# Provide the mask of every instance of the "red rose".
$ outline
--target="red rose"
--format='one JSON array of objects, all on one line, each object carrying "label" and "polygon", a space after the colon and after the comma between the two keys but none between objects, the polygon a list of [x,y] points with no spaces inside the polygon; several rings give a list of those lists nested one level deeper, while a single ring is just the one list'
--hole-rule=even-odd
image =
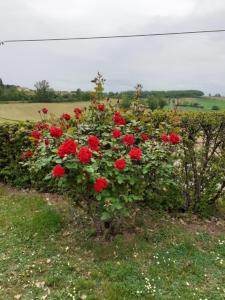
[{"label": "red rose", "polygon": [[43,108],[41,109],[42,113],[47,114],[48,113],[48,109],[47,108]]},{"label": "red rose", "polygon": [[39,140],[41,137],[41,132],[37,130],[33,130],[31,134],[32,136],[35,140]]},{"label": "red rose", "polygon": [[81,163],[86,164],[90,162],[92,155],[91,150],[90,152],[89,148],[84,146],[85,147],[81,147],[78,154],[78,158]]},{"label": "red rose", "polygon": [[29,158],[33,156],[33,152],[29,149],[27,151],[22,153],[21,155],[21,159]]},{"label": "red rose", "polygon": [[142,140],[145,141],[149,140],[149,135],[145,133],[142,133],[141,136]]},{"label": "red rose", "polygon": [[44,129],[48,129],[49,127],[50,126],[46,123],[38,123],[35,125],[35,129],[36,128],[39,130]]},{"label": "red rose", "polygon": [[25,154],[27,158],[28,158],[32,157],[33,153],[30,149],[26,151]]},{"label": "red rose", "polygon": [[52,173],[54,177],[62,177],[64,175],[65,171],[65,170],[61,165],[57,165],[53,168]]},{"label": "red rose", "polygon": [[88,144],[90,149],[94,151],[98,151],[99,149],[99,145],[100,141],[99,140],[96,136],[92,135],[91,134],[88,138]]},{"label": "red rose", "polygon": [[161,140],[166,143],[169,142],[169,136],[168,136],[165,134],[164,133],[161,137]]},{"label": "red rose", "polygon": [[80,108],[76,108],[73,110],[75,113],[76,114],[81,114],[81,109]]},{"label": "red rose", "polygon": [[119,138],[121,135],[121,131],[120,130],[116,130],[116,129],[112,131],[112,136],[115,138]]},{"label": "red rose", "polygon": [[97,192],[101,192],[102,190],[103,189],[107,188],[108,184],[108,183],[106,179],[107,178],[99,178],[97,179],[96,180],[94,186],[95,191]]},{"label": "red rose", "polygon": [[36,123],[34,127],[34,128],[39,130],[42,129],[42,124],[40,123]]},{"label": "red rose", "polygon": [[138,148],[134,147],[129,153],[130,159],[133,160],[140,160],[140,159],[142,155],[142,151]]},{"label": "red rose", "polygon": [[124,169],[126,166],[126,161],[123,159],[120,159],[116,160],[114,165],[116,169],[120,171],[124,170]]},{"label": "red rose", "polygon": [[130,146],[130,145],[134,144],[135,139],[134,138],[133,134],[126,134],[123,138],[123,142],[126,146]]},{"label": "red rose", "polygon": [[79,120],[81,116],[81,114],[77,113],[75,116],[76,119]]},{"label": "red rose", "polygon": [[62,136],[63,132],[63,131],[60,127],[56,127],[54,126],[50,128],[50,133],[52,137],[59,138]]},{"label": "red rose", "polygon": [[64,155],[75,154],[76,154],[77,145],[74,140],[70,139],[66,140],[65,141],[58,149],[58,152],[57,152],[60,157],[63,158],[66,156]]},{"label": "red rose", "polygon": [[45,123],[43,124],[42,125],[42,129],[48,129],[49,127],[50,126],[46,123]]},{"label": "red rose", "polygon": [[71,116],[69,114],[65,113],[63,113],[61,117],[63,119],[67,120],[67,121],[71,119]]},{"label": "red rose", "polygon": [[44,129],[48,129],[49,127],[50,126],[46,123],[36,123],[34,127],[39,130]]},{"label": "red rose", "polygon": [[46,138],[44,141],[45,145],[48,146],[49,144],[49,140]]},{"label": "red rose", "polygon": [[179,144],[180,142],[180,136],[175,133],[171,133],[168,138],[171,143],[174,144]]},{"label": "red rose", "polygon": [[141,131],[140,130],[140,128],[136,127],[133,129],[137,132]]},{"label": "red rose", "polygon": [[114,116],[113,117],[114,122],[118,125],[125,125],[126,124],[126,120],[121,116],[120,112],[115,112]]},{"label": "red rose", "polygon": [[103,111],[105,111],[105,105],[103,104],[99,104],[98,106],[98,110]]}]

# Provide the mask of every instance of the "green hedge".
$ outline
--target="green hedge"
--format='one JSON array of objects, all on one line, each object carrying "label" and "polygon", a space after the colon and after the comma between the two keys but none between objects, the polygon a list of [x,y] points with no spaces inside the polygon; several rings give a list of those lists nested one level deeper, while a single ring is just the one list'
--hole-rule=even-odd
[{"label": "green hedge", "polygon": [[185,201],[185,210],[207,213],[213,208],[218,201],[225,199],[225,112],[216,113],[214,112],[159,112],[151,113],[144,117],[144,121],[148,123],[153,127],[163,131],[169,128],[179,133],[182,137],[182,151],[180,159],[178,162],[180,165],[180,181]]},{"label": "green hedge", "polygon": [[[182,138],[182,149],[179,160],[177,161],[179,173],[178,176],[182,192],[183,203],[180,209],[204,213],[210,213],[211,209],[215,207],[218,202],[225,200],[225,112],[171,112],[156,111],[144,113],[140,120],[148,126],[150,134],[153,128],[158,130],[163,133],[174,131],[180,134]],[[31,183],[31,177],[26,168],[22,168],[19,163],[22,151],[31,144],[29,137],[33,125],[30,121],[25,123],[11,124],[0,124],[0,164],[1,168],[0,175],[0,180],[5,182],[24,187]],[[43,184],[36,182],[37,186]]]},{"label": "green hedge", "polygon": [[0,180],[4,182],[23,187],[30,185],[30,177],[27,171],[24,167],[22,168],[19,162],[21,161],[21,154],[24,148],[31,146],[30,133],[32,129],[34,124],[31,122],[22,122],[20,123],[0,123]]}]

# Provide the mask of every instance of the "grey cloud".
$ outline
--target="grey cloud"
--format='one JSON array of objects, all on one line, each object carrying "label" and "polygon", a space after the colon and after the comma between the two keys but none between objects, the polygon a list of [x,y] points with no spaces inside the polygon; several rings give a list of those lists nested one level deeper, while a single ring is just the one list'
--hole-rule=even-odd
[{"label": "grey cloud", "polygon": [[[72,42],[57,42],[30,44],[10,44],[0,47],[0,76],[6,82],[31,87],[38,80],[46,78],[55,89],[75,89],[79,87],[83,89],[89,89],[93,87],[90,81],[99,70],[107,77],[106,90],[132,89],[137,82],[141,82],[145,89],[158,89],[195,88],[202,89],[206,92],[220,92],[225,94],[225,86],[223,80],[225,76],[225,33],[179,37],[145,38]],[[93,1],[89,0],[78,1],[66,0],[62,1],[54,0],[28,0],[9,0],[0,2],[0,26],[1,30],[0,39],[71,36],[141,33],[208,29],[225,27],[225,2],[221,0],[208,0],[139,0],[109,1],[97,0]]]}]

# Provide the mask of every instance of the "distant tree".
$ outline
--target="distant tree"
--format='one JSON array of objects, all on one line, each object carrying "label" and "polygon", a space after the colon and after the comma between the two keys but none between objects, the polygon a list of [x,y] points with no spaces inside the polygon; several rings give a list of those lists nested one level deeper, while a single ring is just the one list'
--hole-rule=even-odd
[{"label": "distant tree", "polygon": [[115,98],[116,94],[116,93],[110,91],[108,94],[108,98]]},{"label": "distant tree", "polygon": [[[4,85],[2,79],[0,78],[0,98],[2,98],[4,93],[4,89],[3,88],[4,88]],[[1,100],[1,99],[0,100]]]},{"label": "distant tree", "polygon": [[123,94],[121,98],[121,103],[120,105],[121,107],[126,109],[130,107],[132,102],[133,98],[131,94]]},{"label": "distant tree", "polygon": [[34,86],[36,89],[35,94],[36,100],[41,101],[48,101],[54,98],[54,90],[50,88],[48,81],[44,80],[40,81],[38,81]]},{"label": "distant tree", "polygon": [[161,98],[159,98],[158,101],[159,108],[162,109],[167,105],[167,101],[165,99]]},{"label": "distant tree", "polygon": [[152,110],[156,110],[159,106],[159,103],[157,98],[153,97],[148,99],[147,98],[147,103],[148,107]]},{"label": "distant tree", "polygon": [[214,105],[214,107],[213,105],[211,109],[214,110],[220,110],[220,108],[218,106]]},{"label": "distant tree", "polygon": [[82,95],[82,101],[90,101],[92,97],[91,92],[87,91],[85,92],[83,92]]},{"label": "distant tree", "polygon": [[[146,99],[147,99],[151,97],[162,98],[166,99],[164,98],[191,98],[204,96],[204,94],[202,91],[194,90],[186,90],[168,91],[153,91],[141,90],[141,98]],[[130,94],[130,93],[135,96],[134,97],[135,99],[136,92],[134,91],[124,91],[119,93],[119,97],[120,99],[123,94]]]},{"label": "distant tree", "polygon": [[82,91],[79,87],[76,91],[76,99],[79,101],[81,101],[82,97]]}]

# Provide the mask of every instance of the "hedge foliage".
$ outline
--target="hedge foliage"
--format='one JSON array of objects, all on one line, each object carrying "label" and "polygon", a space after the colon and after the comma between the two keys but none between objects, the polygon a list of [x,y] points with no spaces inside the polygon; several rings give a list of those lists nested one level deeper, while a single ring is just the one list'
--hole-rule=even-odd
[{"label": "hedge foliage", "polygon": [[4,182],[9,183],[13,185],[22,187],[30,185],[30,176],[25,168],[20,165],[22,149],[31,145],[30,133],[32,129],[34,124],[31,122],[22,122],[20,123],[0,123],[0,180]]},{"label": "hedge foliage", "polygon": [[144,122],[151,124],[152,128],[158,128],[163,131],[166,128],[172,129],[180,133],[182,137],[182,151],[179,161],[178,159],[180,182],[182,189],[182,195],[185,200],[185,204],[184,209],[197,212],[208,213],[217,202],[225,199],[225,112],[218,113],[210,112],[159,112],[149,113],[143,118]]},{"label": "hedge foliage", "polygon": [[[225,200],[225,112],[186,112],[144,111],[139,116],[140,121],[148,128],[149,135],[153,130],[157,130],[162,133],[176,132],[182,137],[181,148],[177,162],[177,171],[180,188],[180,209],[187,211],[193,211],[203,214],[210,213],[212,208],[216,207],[217,203]],[[42,178],[35,179],[28,173],[27,169],[19,164],[22,152],[31,145],[30,134],[33,127],[32,122],[13,124],[8,123],[0,124],[0,164],[1,168],[0,175],[0,180],[15,185],[23,187],[31,184],[32,181],[36,181],[36,187],[42,187]],[[128,111],[124,114],[129,118],[130,111]],[[170,197],[170,201],[173,202],[173,197]]]}]

